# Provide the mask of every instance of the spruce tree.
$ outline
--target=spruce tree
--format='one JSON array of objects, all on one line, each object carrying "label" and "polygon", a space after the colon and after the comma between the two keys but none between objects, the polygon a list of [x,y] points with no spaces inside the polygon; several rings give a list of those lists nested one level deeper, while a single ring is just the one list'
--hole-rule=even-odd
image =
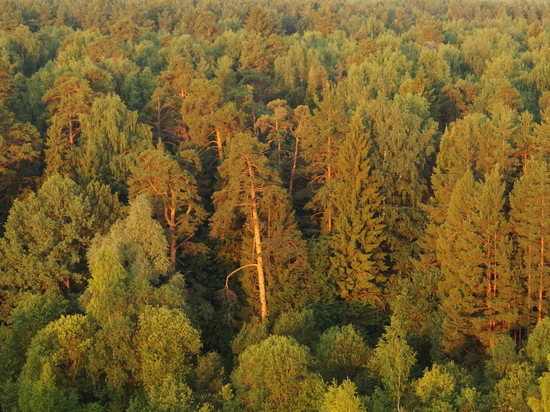
[{"label": "spruce tree", "polygon": [[334,214],[333,230],[327,238],[333,253],[331,261],[341,297],[345,299],[358,299],[362,301],[381,301],[381,273],[384,268],[383,255],[379,247],[383,239],[382,200],[379,183],[373,175],[369,162],[370,145],[364,127],[362,118],[356,114],[351,120],[350,131],[346,134],[335,158],[336,169],[334,179],[326,187],[330,193]]}]

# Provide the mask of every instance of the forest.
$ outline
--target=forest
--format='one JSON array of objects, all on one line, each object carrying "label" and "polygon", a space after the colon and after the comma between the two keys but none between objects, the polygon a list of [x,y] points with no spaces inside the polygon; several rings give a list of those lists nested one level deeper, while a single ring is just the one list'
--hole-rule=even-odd
[{"label": "forest", "polygon": [[197,411],[448,412],[550,411],[550,275],[549,271],[550,125],[550,2],[531,0],[0,0],[0,412],[174,412]]}]

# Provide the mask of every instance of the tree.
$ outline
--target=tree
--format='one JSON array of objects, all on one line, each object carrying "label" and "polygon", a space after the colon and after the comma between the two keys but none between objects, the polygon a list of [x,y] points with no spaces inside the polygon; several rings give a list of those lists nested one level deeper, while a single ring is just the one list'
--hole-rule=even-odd
[{"label": "tree", "polygon": [[5,294],[16,302],[18,293],[28,290],[41,291],[50,289],[60,291],[67,296],[71,293],[81,291],[88,277],[84,256],[86,249],[95,235],[105,233],[118,214],[120,205],[115,195],[106,187],[93,182],[83,189],[69,178],[54,175],[43,183],[41,188],[24,199],[15,201],[11,210],[6,224],[4,237],[0,241],[0,260],[3,268],[0,274],[0,282],[6,290]]},{"label": "tree", "polygon": [[128,110],[118,95],[110,94],[96,99],[87,115],[82,115],[80,119],[81,129],[81,141],[77,159],[79,178],[85,181],[96,180],[110,184],[120,191],[125,192],[126,190],[131,171],[135,167],[137,157],[142,151],[152,148],[152,135],[148,127],[138,121],[138,114]]},{"label": "tree", "polygon": [[[162,228],[151,216],[151,207],[143,195],[132,201],[127,217],[115,223],[106,235],[96,238],[88,253],[91,276],[88,287],[82,298],[84,309],[96,328],[87,369],[91,376],[98,396],[109,396],[114,405],[127,405],[131,398],[139,393],[137,386],[141,385],[153,403],[163,403],[161,398],[175,396],[172,390],[187,392],[178,376],[180,364],[174,361],[173,377],[167,377],[166,386],[160,381],[158,387],[153,383],[161,369],[168,370],[168,365],[155,363],[166,359],[168,349],[157,346],[158,352],[142,353],[154,344],[155,335],[152,330],[151,322],[159,322],[158,331],[167,331],[167,317],[182,329],[174,335],[170,332],[166,337],[172,344],[184,334],[189,340],[190,352],[198,351],[196,340],[197,332],[188,328],[188,321],[181,311],[185,309],[182,276],[167,276],[170,265],[167,255],[168,247]],[[170,353],[188,352],[179,346]],[[159,309],[146,309],[148,305]],[[174,400],[167,398],[167,403]]]},{"label": "tree", "polygon": [[409,375],[412,367],[416,363],[415,352],[410,348],[401,332],[400,327],[392,322],[384,334],[380,339],[375,349],[373,359],[373,366],[379,374],[386,389],[394,400],[397,410],[400,411],[402,399],[408,384]]},{"label": "tree", "polygon": [[377,179],[373,177],[368,157],[370,148],[361,118],[358,114],[351,119],[350,129],[338,150],[335,160],[336,167],[334,179],[325,186],[330,193],[334,216],[332,231],[328,237],[328,241],[334,255],[331,260],[337,283],[340,289],[340,297],[347,299],[359,299],[363,301],[381,300],[380,284],[382,279],[381,272],[384,268],[383,255],[379,247],[383,240],[382,205],[382,199],[379,193],[380,189]]},{"label": "tree", "polygon": [[54,87],[47,92],[43,98],[47,103],[47,107],[50,114],[46,155],[46,175],[51,175],[55,173],[72,173],[74,165],[73,150],[81,135],[80,118],[83,114],[89,113],[95,94],[87,79],[79,77],[77,73],[65,72],[54,83]]},{"label": "tree", "polygon": [[393,270],[407,274],[411,269],[411,259],[416,257],[419,252],[416,241],[422,237],[426,219],[420,208],[421,203],[428,199],[428,178],[431,158],[435,144],[436,124],[430,117],[428,103],[424,98],[412,95],[402,96],[396,95],[394,100],[379,98],[367,104],[365,117],[372,147],[371,165],[380,185],[380,195],[384,198],[382,215],[386,228],[386,240],[385,245],[389,249]]},{"label": "tree", "polygon": [[547,279],[548,275],[548,261],[550,254],[549,248],[545,247],[545,241],[549,232],[547,203],[550,196],[550,175],[548,165],[545,161],[532,159],[526,162],[523,175],[515,182],[514,189],[510,195],[511,215],[512,226],[522,252],[522,270],[526,275],[525,283],[526,291],[526,312],[528,324],[530,324],[530,318],[534,303],[536,302],[537,312],[537,322],[541,321],[548,311],[545,297],[550,286]]},{"label": "tree", "polygon": [[14,70],[6,50],[2,50],[0,54],[0,171],[0,193],[4,192],[7,187],[21,180],[20,169],[24,166],[35,160],[38,156],[38,146],[39,136],[36,128],[29,123],[22,123],[17,121],[14,114],[10,109],[9,105],[15,93],[13,85]]},{"label": "tree", "polygon": [[206,218],[206,213],[200,203],[198,193],[197,183],[190,169],[194,167],[200,167],[200,163],[194,151],[189,155],[194,155],[195,159],[186,159],[174,157],[159,149],[143,151],[137,159],[136,165],[133,169],[130,184],[130,196],[134,197],[145,193],[153,199],[155,206],[159,209],[162,220],[168,227],[168,239],[170,247],[171,272],[175,272],[178,250],[183,246],[192,247],[189,241],[195,234],[199,225]]},{"label": "tree", "polygon": [[274,163],[280,170],[283,181],[288,183],[289,194],[292,196],[295,190],[295,183],[301,163],[304,137],[312,126],[312,117],[307,106],[299,106],[292,110],[285,100],[278,99],[272,101],[267,104],[268,108],[273,111],[273,114],[263,115],[256,121],[255,125],[262,133],[266,133],[267,142],[274,148],[271,152],[274,159]]},{"label": "tree", "polygon": [[539,371],[548,369],[548,355],[550,351],[550,318],[546,317],[539,322],[537,324],[527,339],[526,352],[527,356]]},{"label": "tree", "polygon": [[355,379],[360,372],[365,368],[368,363],[370,353],[369,349],[362,338],[357,333],[352,325],[348,325],[341,327],[335,326],[330,328],[321,335],[315,354],[318,368],[325,380],[329,382],[334,380],[341,383],[348,379]]},{"label": "tree", "polygon": [[32,342],[27,355],[27,359],[19,379],[19,406],[22,411],[46,411],[50,410],[69,411],[76,409],[83,388],[81,386],[85,380],[86,373],[85,368],[87,359],[92,343],[92,336],[90,324],[84,315],[72,315],[63,317],[47,326],[36,335]]},{"label": "tree", "polygon": [[[299,273],[304,269],[305,261],[303,244],[292,215],[287,195],[282,186],[277,172],[269,167],[264,153],[267,148],[250,134],[241,133],[234,136],[229,147],[227,157],[218,169],[225,185],[212,196],[216,210],[212,218],[211,235],[227,242],[243,242],[243,250],[253,250],[252,257],[245,253],[239,257],[242,264],[240,269],[255,267],[256,281],[249,282],[245,288],[250,298],[258,293],[259,299],[259,312],[263,322],[268,317],[268,287],[273,304],[295,303],[300,291]],[[248,229],[242,234],[242,228]]]},{"label": "tree", "polygon": [[204,78],[194,78],[186,88],[185,95],[181,102],[181,123],[186,129],[186,133],[194,144],[199,147],[214,148],[217,152],[217,157],[219,161],[223,160],[224,154],[224,146],[229,139],[231,135],[241,130],[244,119],[244,115],[234,102],[224,101],[222,87],[215,82]]},{"label": "tree", "polygon": [[366,412],[366,409],[357,393],[356,385],[350,380],[347,379],[340,384],[335,382],[329,387],[324,397],[324,399],[320,409],[321,412]]},{"label": "tree", "polygon": [[303,155],[307,165],[305,167],[306,173],[315,190],[308,207],[321,216],[321,232],[328,234],[332,232],[334,221],[333,199],[330,195],[330,185],[334,178],[337,169],[336,164],[337,149],[341,144],[347,131],[347,120],[342,99],[335,88],[326,88],[323,93],[323,100],[317,103],[318,109],[314,111],[311,127],[304,130],[304,150]]},{"label": "tree", "polygon": [[265,411],[276,409],[283,411],[303,411],[315,408],[316,403],[324,390],[321,379],[310,371],[311,357],[306,347],[299,345],[294,339],[284,336],[272,336],[267,339],[246,349],[238,358],[238,364],[231,377],[240,405],[248,410]]},{"label": "tree", "polygon": [[437,255],[440,262],[443,278],[439,285],[442,309],[445,314],[443,325],[445,345],[449,350],[464,347],[469,339],[474,339],[489,347],[493,345],[498,335],[506,333],[517,324],[517,285],[512,276],[509,258],[511,245],[508,236],[507,224],[502,212],[504,204],[504,185],[497,165],[483,183],[475,182],[471,172],[467,171],[457,183],[450,199],[447,217],[437,242]]},{"label": "tree", "polygon": [[192,369],[191,364],[192,356],[198,354],[201,348],[201,343],[198,331],[194,329],[186,315],[180,310],[161,307],[146,306],[138,318],[138,328],[135,336],[140,366],[138,375],[147,395],[150,405],[165,410],[188,410],[190,400],[191,390],[186,382]]}]

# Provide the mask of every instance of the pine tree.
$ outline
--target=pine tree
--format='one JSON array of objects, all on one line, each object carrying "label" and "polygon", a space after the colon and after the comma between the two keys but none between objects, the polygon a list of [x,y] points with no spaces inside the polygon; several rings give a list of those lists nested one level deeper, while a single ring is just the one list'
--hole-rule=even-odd
[{"label": "pine tree", "polygon": [[194,236],[200,223],[205,219],[206,213],[200,203],[196,180],[190,170],[192,166],[201,166],[195,152],[195,164],[185,164],[184,159],[173,157],[160,149],[143,151],[137,159],[130,182],[130,192],[131,198],[146,192],[153,200],[154,204],[160,211],[161,221],[168,226],[168,239],[170,247],[171,272],[175,272],[178,249],[186,245],[191,249],[190,239]]},{"label": "pine tree", "polygon": [[239,110],[234,102],[224,102],[222,88],[216,83],[205,78],[196,78],[191,81],[181,102],[181,123],[187,129],[187,133],[192,143],[199,147],[214,148],[217,152],[217,157],[220,162],[224,156],[224,146],[231,135],[241,130],[245,115]]},{"label": "pine tree", "polygon": [[537,308],[537,319],[539,323],[548,312],[548,304],[545,299],[550,287],[548,280],[548,261],[550,254],[549,248],[544,245],[550,230],[548,223],[548,200],[550,196],[550,175],[548,164],[544,161],[533,159],[525,163],[523,175],[517,180],[510,196],[512,230],[516,234],[522,257],[522,271],[525,275],[526,300],[525,304],[528,324],[532,323],[530,318],[534,304]]},{"label": "pine tree", "polygon": [[15,92],[13,82],[14,71],[13,66],[9,60],[9,56],[6,50],[2,50],[0,54],[0,194],[9,186],[16,183],[22,179],[21,172],[22,167],[34,161],[38,156],[38,150],[39,134],[35,127],[28,123],[22,123],[17,121],[13,112],[10,108],[10,104],[13,99]]},{"label": "pine tree", "polygon": [[[241,268],[255,267],[256,280],[244,284],[250,299],[254,302],[256,293],[259,295],[259,305],[253,304],[259,311],[262,321],[266,321],[268,314],[268,296],[275,303],[277,293],[279,300],[290,302],[296,299],[300,284],[296,276],[305,264],[303,244],[291,213],[287,194],[283,188],[277,172],[269,167],[265,154],[266,146],[260,143],[250,134],[241,133],[234,136],[230,145],[227,156],[219,169],[220,175],[224,183],[221,189],[213,195],[216,210],[212,218],[212,236],[232,243],[234,247],[242,242],[243,254],[237,259],[241,261]],[[253,250],[251,256],[243,250]]]},{"label": "pine tree", "polygon": [[441,264],[442,280],[439,286],[442,312],[446,315],[443,322],[444,346],[451,350],[479,343],[489,347],[493,345],[498,335],[509,332],[517,323],[517,282],[513,279],[510,264],[510,243],[507,224],[502,211],[504,204],[504,185],[497,165],[483,183],[475,182],[471,172],[467,171],[455,186],[450,200],[446,219],[437,242],[437,257]]},{"label": "pine tree", "polygon": [[47,102],[48,112],[50,113],[46,157],[46,172],[47,176],[57,173],[74,173],[74,154],[73,149],[79,140],[81,131],[80,118],[83,114],[89,113],[95,95],[88,81],[72,72],[65,72],[54,83],[54,87],[45,94],[43,99]]},{"label": "pine tree", "polygon": [[303,156],[306,163],[305,171],[314,189],[314,193],[308,206],[318,215],[321,215],[321,231],[328,234],[332,232],[334,221],[334,212],[329,187],[335,177],[337,148],[340,146],[347,131],[347,120],[342,99],[335,88],[326,88],[323,93],[323,100],[317,103],[319,108],[314,111],[311,126],[304,130],[304,149]]}]

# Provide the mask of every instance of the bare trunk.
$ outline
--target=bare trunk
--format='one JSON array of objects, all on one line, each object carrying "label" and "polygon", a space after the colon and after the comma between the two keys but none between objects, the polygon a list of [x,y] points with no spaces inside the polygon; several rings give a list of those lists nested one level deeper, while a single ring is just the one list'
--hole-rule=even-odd
[{"label": "bare trunk", "polygon": [[[540,241],[540,250],[539,273],[539,280],[538,303],[538,322],[542,321],[543,315],[543,308],[544,286],[544,280],[545,258],[544,260],[545,252],[545,243],[544,234],[542,234]],[[545,202],[544,195],[542,195],[541,202],[542,207],[541,212],[541,217],[544,221],[545,215]]]},{"label": "bare trunk", "polygon": [[220,162],[223,160],[223,152],[222,137],[221,133],[217,128],[215,132],[216,136],[216,145],[218,152],[218,158]]},{"label": "bare trunk", "polygon": [[[177,224],[176,217],[176,206],[173,201],[172,203],[166,206],[164,212],[166,221],[169,227],[169,236],[170,258],[170,272],[175,273],[177,257],[177,248],[178,250],[176,228]],[[175,194],[171,191],[172,199]]]},{"label": "bare trunk", "polygon": [[175,229],[174,225],[169,227],[170,247],[170,271],[171,273],[175,273],[176,268],[177,252],[177,238],[175,233]]},{"label": "bare trunk", "polygon": [[[252,222],[254,237],[254,244],[256,264],[258,279],[258,283],[260,299],[260,312],[262,323],[266,322],[268,314],[267,305],[264,267],[263,260],[260,227],[260,223],[257,206],[255,185],[254,185],[253,180],[250,184],[250,192],[251,204]],[[248,161],[249,175],[253,178],[253,172],[250,164]]]},{"label": "bare trunk", "polygon": [[529,244],[527,253],[528,257],[527,258],[528,261],[526,266],[527,268],[527,294],[526,301],[527,309],[526,307],[527,315],[527,321],[529,326],[531,320],[531,316],[533,303],[532,302],[533,293],[532,282],[532,271],[533,267],[532,262],[532,249]]},{"label": "bare trunk", "polygon": [[544,246],[545,248],[544,241],[544,237],[541,237],[540,246],[540,251],[539,274],[539,280],[538,303],[538,322],[542,321],[543,317],[543,309],[544,287]]},{"label": "bare trunk", "polygon": [[295,172],[297,165],[297,160],[299,149],[299,138],[295,136],[295,145],[293,158],[293,162],[290,175],[289,182],[289,193],[292,197],[293,189]]}]

